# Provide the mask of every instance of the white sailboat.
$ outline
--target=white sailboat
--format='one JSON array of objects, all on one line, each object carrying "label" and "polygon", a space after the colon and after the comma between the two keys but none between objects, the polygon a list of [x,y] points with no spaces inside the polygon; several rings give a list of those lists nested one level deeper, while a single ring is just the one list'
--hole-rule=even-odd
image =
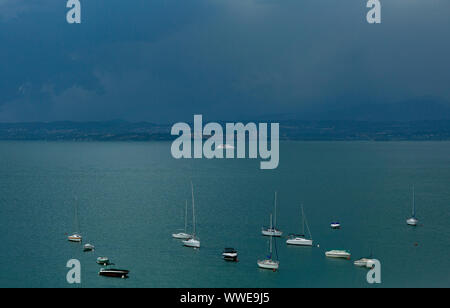
[{"label": "white sailboat", "polygon": [[180,232],[175,234],[172,234],[172,237],[178,239],[188,239],[192,238],[192,235],[187,233],[187,208],[188,206],[187,201],[186,199],[185,210],[185,223],[184,232]]},{"label": "white sailboat", "polygon": [[282,231],[276,229],[277,202],[277,192],[275,192],[274,211],[274,224],[272,228],[272,224],[269,228],[265,227],[262,228],[262,235],[266,236],[270,236],[281,237],[283,233]]},{"label": "white sailboat", "polygon": [[417,226],[418,222],[418,219],[416,218],[415,203],[415,194],[414,185],[413,187],[413,200],[412,213],[412,217],[406,220],[407,224],[411,226]]},{"label": "white sailboat", "polygon": [[[304,214],[303,204],[301,207],[302,213],[302,234],[300,235],[290,235],[286,242],[288,245],[307,246],[312,246],[313,244],[312,236]],[[306,238],[305,237],[305,223],[307,228],[307,229],[310,239]]]},{"label": "white sailboat", "polygon": [[[274,236],[270,235],[270,243],[269,256],[264,260],[259,260],[257,261],[258,267],[262,268],[263,269],[270,269],[274,271],[278,270],[279,266],[279,261],[275,260],[273,260],[272,255],[272,243],[273,237]],[[270,215],[270,226],[272,229],[272,215]]]},{"label": "white sailboat", "polygon": [[191,181],[192,202],[193,220],[193,233],[191,238],[186,240],[183,240],[183,245],[187,247],[198,248],[200,248],[200,241],[197,237],[196,239],[196,233],[195,214],[195,207],[194,196],[193,185]]},{"label": "white sailboat", "polygon": [[82,242],[82,237],[80,233],[79,232],[78,214],[77,200],[76,198],[75,207],[75,220],[74,220],[76,231],[75,233],[69,236],[68,235],[68,240],[72,242]]}]

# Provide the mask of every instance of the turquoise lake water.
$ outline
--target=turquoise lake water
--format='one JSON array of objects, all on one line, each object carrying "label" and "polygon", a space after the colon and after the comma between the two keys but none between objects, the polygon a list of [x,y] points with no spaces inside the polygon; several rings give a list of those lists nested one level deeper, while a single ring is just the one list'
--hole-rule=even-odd
[{"label": "turquoise lake water", "polygon": [[[170,142],[135,143],[129,142],[0,142],[0,287],[374,287],[366,282],[367,270],[355,267],[353,260],[371,254],[381,261],[382,287],[450,287],[450,142],[281,142],[279,168],[275,170],[259,170],[259,160],[174,160],[170,154]],[[260,233],[262,225],[266,225],[273,210],[273,194],[278,191],[278,227],[287,234],[301,231],[300,205],[303,203],[314,241],[321,247],[287,247],[284,238],[276,241],[281,268],[277,273],[258,269],[255,261],[267,255],[268,241]],[[179,241],[171,238],[171,234],[184,226],[184,206],[186,198],[190,201],[190,180],[195,186],[197,229],[203,247],[198,250],[183,247]],[[99,266],[94,261],[99,256],[108,256],[117,266],[131,271],[129,280],[98,277]],[[84,253],[81,245],[68,242],[67,235],[74,231],[74,196],[78,197],[79,226],[85,241],[96,245],[96,252]],[[66,262],[74,257],[82,263],[82,285],[69,285],[66,281]],[[411,215],[412,185],[415,185],[417,213],[421,225],[416,228],[408,227],[404,221]],[[352,261],[325,259],[324,252],[332,249],[349,249],[352,254]],[[239,250],[239,263],[226,263],[221,258],[221,251],[228,245]],[[338,219],[342,224],[342,230],[330,230],[329,223]]]}]

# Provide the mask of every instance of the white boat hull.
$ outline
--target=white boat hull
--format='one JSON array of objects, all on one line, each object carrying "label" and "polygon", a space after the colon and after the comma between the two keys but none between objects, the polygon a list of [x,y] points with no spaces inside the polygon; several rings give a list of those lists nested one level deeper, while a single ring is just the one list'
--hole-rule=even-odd
[{"label": "white boat hull", "polygon": [[199,241],[195,239],[191,239],[183,241],[183,245],[187,247],[198,248],[200,248],[200,241]]},{"label": "white boat hull", "polygon": [[257,261],[258,267],[259,267],[263,269],[278,270],[279,266],[279,262],[278,261],[268,260]]},{"label": "white boat hull", "polygon": [[275,229],[269,230],[271,229],[264,230],[263,228],[262,233],[262,235],[267,236],[281,237],[283,233],[282,231],[276,230]]},{"label": "white boat hull", "polygon": [[176,234],[172,234],[172,237],[178,239],[189,239],[193,237],[192,235],[185,233],[178,233]]},{"label": "white boat hull", "polygon": [[330,258],[339,258],[350,259],[351,255],[350,253],[342,251],[329,251],[325,253],[326,256]]},{"label": "white boat hull", "polygon": [[82,236],[77,234],[73,234],[75,235],[68,236],[68,240],[72,242],[81,242],[82,240]]},{"label": "white boat hull", "polygon": [[84,244],[84,251],[94,251],[95,249],[95,247],[94,246],[90,244],[86,244],[85,246]]},{"label": "white boat hull", "polygon": [[411,226],[417,226],[418,222],[419,221],[415,218],[411,218],[407,220],[406,223]]},{"label": "white boat hull", "polygon": [[362,259],[356,260],[354,263],[355,266],[363,267],[367,267],[368,262],[372,260],[364,258],[363,258]]},{"label": "white boat hull", "polygon": [[371,259],[369,260],[368,260],[366,264],[366,268],[372,269],[375,265],[376,264],[375,260]]},{"label": "white boat hull", "polygon": [[225,258],[237,258],[238,254],[236,253],[224,253],[221,255]]},{"label": "white boat hull", "polygon": [[295,237],[297,238],[291,238],[286,241],[287,244],[289,245],[306,246],[311,246],[313,245],[313,241],[311,240],[299,237]]},{"label": "white boat hull", "polygon": [[96,261],[97,264],[104,265],[108,265],[110,262],[109,258],[105,257],[98,257]]}]

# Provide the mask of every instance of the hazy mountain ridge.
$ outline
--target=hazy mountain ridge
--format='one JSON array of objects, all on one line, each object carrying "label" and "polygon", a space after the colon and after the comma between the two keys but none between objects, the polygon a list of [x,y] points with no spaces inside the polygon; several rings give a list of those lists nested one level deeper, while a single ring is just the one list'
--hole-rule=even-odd
[{"label": "hazy mountain ridge", "polygon": [[[370,121],[311,121],[288,120],[280,122],[280,139],[285,140],[450,140],[450,120],[430,121],[411,121],[407,122],[393,121],[374,122]],[[70,122],[0,123],[0,140],[41,140],[94,141],[136,141],[171,140],[177,137],[170,134],[171,125],[158,125],[146,122],[136,122],[116,121],[102,122]]]}]

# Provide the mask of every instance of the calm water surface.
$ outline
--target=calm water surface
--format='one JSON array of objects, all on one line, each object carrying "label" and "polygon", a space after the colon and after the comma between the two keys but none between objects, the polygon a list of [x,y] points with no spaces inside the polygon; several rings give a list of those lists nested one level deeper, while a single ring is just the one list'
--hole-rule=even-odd
[{"label": "calm water surface", "polygon": [[[286,142],[281,144],[279,169],[261,172],[257,160],[173,160],[170,154],[170,143],[162,142],[141,143],[53,142],[0,142],[0,287],[78,287],[66,283],[66,262],[74,257],[82,262],[82,287],[367,287],[366,270],[353,266],[352,261],[325,259],[324,251],[334,249],[349,249],[354,259],[372,254],[382,262],[382,287],[401,287],[450,286],[450,142]],[[321,248],[287,247],[284,239],[277,240],[277,250],[281,266],[278,273],[257,269],[256,260],[267,255],[268,241],[260,235],[261,226],[267,224],[273,208],[273,194],[276,189],[279,197],[278,227],[287,234],[301,231],[300,204],[304,206],[314,240]],[[179,241],[171,238],[171,234],[184,226],[184,202],[190,199],[190,179],[195,184],[197,227],[202,246],[199,251],[183,247]],[[119,267],[132,270],[129,280],[98,277],[97,256],[107,256]],[[74,231],[75,195],[78,199],[80,228],[85,240],[97,246],[95,252],[83,254],[81,245],[66,241],[67,234]],[[409,228],[404,221],[411,214],[412,185],[416,187],[416,201],[420,227]],[[220,256],[222,249],[229,246],[239,249],[239,263],[225,263]],[[344,227],[337,231],[330,230],[329,223],[337,218]]]}]

